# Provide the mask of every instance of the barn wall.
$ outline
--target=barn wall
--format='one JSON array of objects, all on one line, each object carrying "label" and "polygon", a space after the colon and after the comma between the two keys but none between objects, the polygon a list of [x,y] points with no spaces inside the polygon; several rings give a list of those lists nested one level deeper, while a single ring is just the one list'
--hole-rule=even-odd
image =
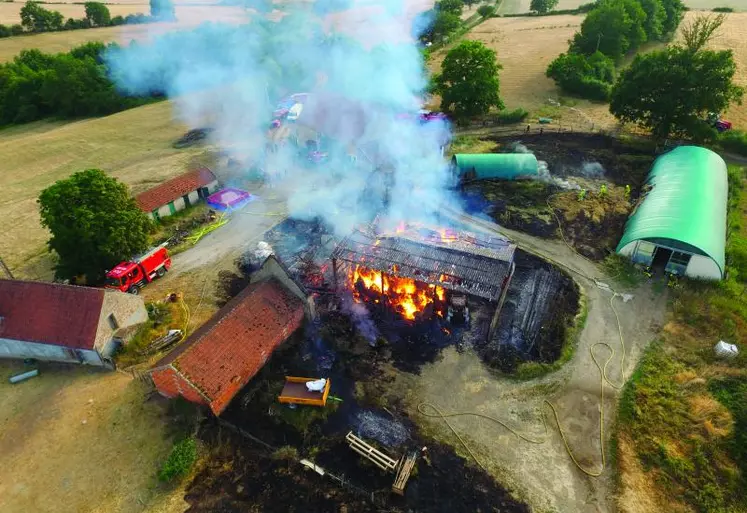
[{"label": "barn wall", "polygon": [[158,213],[161,218],[170,216],[171,214],[170,207],[169,209],[168,205],[166,205],[159,207],[158,212]]},{"label": "barn wall", "polygon": [[[143,323],[147,320],[147,313],[143,299],[138,296],[121,292],[108,291],[105,292],[94,343],[94,347],[106,357],[111,356],[105,353],[113,347],[108,343],[118,330]],[[113,314],[119,327],[113,329],[110,324],[109,316]]]},{"label": "barn wall", "polygon": [[720,280],[722,277],[720,269],[713,259],[709,257],[700,255],[692,255],[687,267],[685,274],[690,277],[697,278],[715,280]]},{"label": "barn wall", "polygon": [[173,201],[174,206],[177,212],[185,209],[186,207],[183,197],[179,197]]},{"label": "barn wall", "polygon": [[22,341],[12,339],[0,338],[0,358],[13,358],[18,359],[33,358],[38,360],[74,363],[81,363],[79,357],[86,363],[91,365],[102,366],[103,362],[96,351],[79,349],[75,350],[56,345]]},{"label": "barn wall", "polygon": [[199,194],[197,190],[196,190],[189,193],[188,196],[190,203],[193,205],[197,204],[200,200]]},{"label": "barn wall", "polygon": [[212,193],[218,190],[219,186],[219,184],[217,180],[215,180],[210,183],[207,186],[209,193]]}]

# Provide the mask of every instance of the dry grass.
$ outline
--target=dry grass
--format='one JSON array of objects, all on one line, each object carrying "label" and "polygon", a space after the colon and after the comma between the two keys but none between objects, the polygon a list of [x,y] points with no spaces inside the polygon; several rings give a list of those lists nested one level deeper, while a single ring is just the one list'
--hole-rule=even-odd
[{"label": "dry grass", "polygon": [[82,367],[64,366],[42,366],[41,376],[17,385],[8,384],[7,377],[21,371],[22,364],[5,362],[0,364],[0,448],[4,464],[0,469],[0,510],[6,512],[36,512],[75,513],[102,512],[185,511],[181,490],[169,490],[158,486],[155,476],[158,467],[170,450],[171,441],[166,434],[162,408],[155,402],[145,400],[144,390],[127,376],[113,372],[99,372]]},{"label": "dry grass", "polygon": [[[24,4],[19,2],[4,2],[0,4],[0,24],[12,25],[21,23],[20,11]],[[142,13],[147,14],[150,6],[141,4],[133,4],[107,5],[112,17],[119,15],[124,16],[134,13]],[[72,4],[50,5],[43,6],[47,9],[60,12],[66,18],[81,18],[85,17],[83,4]]]},{"label": "dry grass", "polygon": [[[563,123],[588,128],[593,123],[597,126],[614,126],[616,122],[609,112],[607,104],[595,103],[584,100],[573,100],[564,107],[548,109],[548,99],[558,100],[563,96],[552,80],[545,76],[545,71],[550,62],[567,49],[567,42],[580,27],[583,16],[562,15],[536,18],[493,18],[477,26],[466,37],[472,40],[479,40],[497,52],[498,60],[503,67],[500,76],[501,95],[508,109],[522,107],[529,111],[534,119],[542,114],[561,119]],[[445,55],[443,51],[433,56],[431,63],[431,70],[438,71]]]},{"label": "dry grass", "polygon": [[[177,23],[156,23],[47,33],[6,38],[0,39],[0,62],[11,60],[23,49],[36,48],[49,53],[62,52],[91,41],[128,43],[133,40],[146,41],[167,32],[196,25],[208,21],[234,23],[246,22],[249,18],[249,14],[243,8],[223,6],[176,6]],[[21,3],[0,3],[0,23],[18,23],[20,19],[18,13]],[[109,5],[112,16],[136,12],[149,13],[148,5]],[[60,10],[67,17],[83,17],[84,5],[47,5],[46,8]]]},{"label": "dry grass", "polygon": [[50,259],[44,248],[49,234],[40,226],[38,212],[35,201],[40,191],[54,182],[67,177],[74,172],[89,168],[101,168],[131,186],[160,182],[185,170],[193,158],[203,151],[196,149],[174,150],[170,144],[185,131],[185,127],[172,121],[172,104],[168,101],[126,111],[107,117],[65,124],[55,123],[36,123],[0,132],[0,153],[3,157],[3,165],[0,171],[0,188],[4,193],[0,199],[0,216],[3,220],[3,236],[0,240],[0,253],[9,265],[20,277],[37,278],[50,278],[49,267],[38,262]]},{"label": "dry grass", "polygon": [[617,456],[620,474],[620,485],[617,497],[617,504],[621,513],[658,513],[662,511],[689,511],[689,509],[673,505],[668,501],[664,501],[655,486],[655,481],[650,473],[645,472],[639,461],[632,442],[627,436],[619,436]]},{"label": "dry grass", "polygon": [[[737,10],[745,10],[745,3],[741,0],[684,0],[684,4],[691,9],[711,9],[715,7],[731,7]],[[498,11],[501,14],[512,14],[529,12],[531,0],[503,0]],[[574,9],[585,3],[589,3],[590,0],[559,0],[556,10]]]}]

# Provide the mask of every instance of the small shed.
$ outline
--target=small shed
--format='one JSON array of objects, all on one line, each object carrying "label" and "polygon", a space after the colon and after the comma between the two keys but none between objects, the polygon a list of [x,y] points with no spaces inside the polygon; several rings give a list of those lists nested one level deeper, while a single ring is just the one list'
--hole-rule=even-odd
[{"label": "small shed", "polygon": [[726,163],[718,154],[705,148],[693,146],[681,146],[657,158],[647,178],[640,198],[626,224],[623,236],[617,248],[617,253],[630,257],[634,262],[653,267],[662,266],[666,272],[697,278],[719,280],[723,278],[725,270],[725,255],[728,184]]},{"label": "small shed", "polygon": [[455,154],[452,158],[452,167],[458,179],[462,181],[481,179],[497,179],[512,180],[522,178],[532,178],[538,176],[538,162],[534,154],[526,153],[494,153],[492,154]]},{"label": "small shed", "polygon": [[211,194],[218,189],[218,180],[209,168],[200,168],[175,177],[136,196],[136,201],[141,210],[149,214],[154,221],[158,221],[163,217],[169,216],[188,207],[206,199]]}]

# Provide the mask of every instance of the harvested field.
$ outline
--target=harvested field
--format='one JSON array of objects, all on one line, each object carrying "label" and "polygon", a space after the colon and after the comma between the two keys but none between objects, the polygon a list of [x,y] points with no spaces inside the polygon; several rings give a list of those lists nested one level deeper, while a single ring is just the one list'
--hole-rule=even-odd
[{"label": "harvested field", "polygon": [[[715,7],[730,7],[736,10],[744,11],[747,7],[742,0],[684,0],[684,4],[691,9],[698,9],[709,10]],[[498,10],[498,14],[513,14],[529,12],[531,0],[503,0]],[[555,10],[559,10],[574,9],[585,3],[589,3],[588,0],[560,0]]]},{"label": "harvested field", "polygon": [[[198,25],[206,21],[233,23],[247,22],[249,18],[247,11],[239,7],[215,6],[176,6],[177,23],[155,23],[58,32],[27,35],[0,39],[0,63],[11,60],[23,49],[37,48],[42,51],[52,53],[63,52],[90,41],[115,42],[126,44],[133,40],[146,41],[170,31]],[[0,3],[0,24],[20,23],[20,3]],[[129,5],[108,5],[112,16],[134,13],[149,13],[149,6],[140,4]],[[66,17],[84,18],[84,5],[62,5],[46,5],[48,9],[61,11]]]},{"label": "harvested field", "polygon": [[[497,52],[498,58],[503,68],[500,74],[501,95],[508,109],[520,107],[527,109],[535,120],[540,116],[550,117],[582,129],[591,128],[592,123],[597,127],[614,127],[616,123],[605,104],[573,99],[574,100],[560,102],[567,106],[560,107],[549,105],[548,99],[559,100],[561,93],[552,80],[545,76],[545,70],[552,60],[567,49],[567,41],[580,27],[583,17],[571,15],[516,18],[493,18],[477,26],[467,35],[468,39],[479,40]],[[446,52],[440,52],[431,59],[431,70],[439,69]]]},{"label": "harvested field", "polygon": [[[709,46],[714,49],[720,50],[733,49],[735,61],[737,65],[736,82],[742,86],[747,86],[747,12],[727,14],[725,23]],[[723,116],[734,123],[737,128],[747,129],[747,101],[740,105],[733,105]],[[685,18],[685,23],[698,14],[694,12],[688,12]],[[710,3],[724,5],[728,3],[720,1]],[[739,2],[744,10],[745,3]]]},{"label": "harvested field", "polygon": [[170,449],[167,420],[158,404],[145,400],[144,391],[138,382],[121,373],[97,371],[90,368],[47,364],[40,367],[40,376],[16,385],[8,384],[8,377],[23,371],[22,362],[0,362],[0,453],[5,464],[0,469],[0,510],[6,512],[84,513],[103,512],[137,513],[145,511],[167,513],[186,510],[180,486],[171,490],[158,486],[155,473]]},{"label": "harvested field", "polygon": [[[0,4],[0,24],[10,25],[21,23],[20,11],[24,4],[20,2],[4,2]],[[124,16],[135,13],[140,13],[149,14],[149,7],[147,4],[138,3],[138,4],[107,5],[112,17],[120,15]],[[44,8],[59,12],[63,15],[65,19],[72,18],[81,18],[85,17],[83,4],[71,4],[49,5],[45,5]]]},{"label": "harvested field", "polygon": [[141,189],[183,172],[193,158],[203,153],[204,149],[195,148],[175,150],[171,143],[186,131],[184,127],[172,121],[171,102],[160,103],[129,110],[111,116],[65,124],[40,122],[0,131],[0,152],[4,160],[0,178],[0,187],[5,193],[0,201],[0,216],[4,221],[3,237],[0,241],[0,253],[11,269],[21,277],[39,279],[50,278],[48,256],[44,244],[49,235],[40,225],[35,201],[40,191],[54,182],[67,177],[74,172],[90,168],[102,168],[127,184]]}]

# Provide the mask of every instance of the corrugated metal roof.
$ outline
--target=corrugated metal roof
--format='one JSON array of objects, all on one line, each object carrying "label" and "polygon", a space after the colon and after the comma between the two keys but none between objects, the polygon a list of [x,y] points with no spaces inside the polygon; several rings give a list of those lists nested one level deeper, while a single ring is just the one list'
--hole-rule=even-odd
[{"label": "corrugated metal roof", "polygon": [[37,282],[32,282],[13,280],[0,280],[0,315],[3,319],[0,328],[0,338],[4,338],[55,345],[80,349],[93,349],[105,291],[95,288]]},{"label": "corrugated metal roof", "polygon": [[341,242],[332,254],[332,258],[380,271],[393,276],[403,277],[492,300],[497,300],[501,294],[504,280],[510,272],[515,245],[506,242],[505,251],[498,253],[492,258],[477,253],[418,242],[402,237],[376,237],[360,231],[356,231]]},{"label": "corrugated metal roof", "polygon": [[728,191],[727,167],[723,159],[713,151],[695,146],[681,146],[659,157],[653,165],[646,182],[651,188],[627,221],[624,234],[617,248],[618,252],[629,243],[636,240],[668,239],[688,244],[714,260],[724,275],[725,263],[726,224]]},{"label": "corrugated metal roof", "polygon": [[538,162],[535,156],[529,153],[505,153],[501,154],[455,154],[452,158],[452,163],[457,169],[459,177],[474,171],[474,178],[485,179],[514,179],[522,177],[530,177],[538,175]]}]

